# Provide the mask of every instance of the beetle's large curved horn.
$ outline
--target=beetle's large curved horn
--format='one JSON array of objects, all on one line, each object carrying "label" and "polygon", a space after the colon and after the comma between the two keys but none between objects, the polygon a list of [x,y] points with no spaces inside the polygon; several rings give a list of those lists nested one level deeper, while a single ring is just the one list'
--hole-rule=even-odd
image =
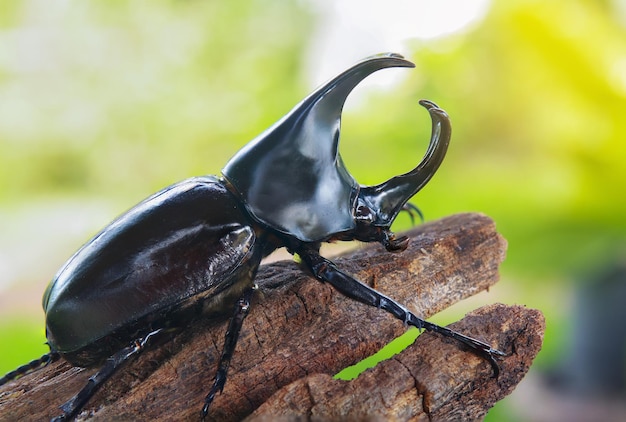
[{"label": "beetle's large curved horn", "polygon": [[242,198],[249,212],[262,223],[304,241],[316,241],[327,238],[335,233],[348,231],[354,228],[354,218],[353,214],[355,194],[361,188],[344,166],[338,151],[341,115],[347,96],[366,77],[378,70],[393,67],[414,67],[414,64],[397,54],[388,53],[370,57],[358,63],[320,87],[292,109],[287,115],[243,148],[227,163],[222,172],[226,179]]},{"label": "beetle's large curved horn", "polygon": [[[293,108],[290,112],[238,152],[224,167],[223,174],[236,186],[241,185],[243,191],[247,191],[242,185],[252,184],[259,179],[262,168],[295,163],[294,170],[303,171],[300,163],[296,163],[300,156],[316,160],[315,167],[318,163],[333,164],[338,154],[338,144],[342,109],[349,94],[366,77],[378,70],[391,67],[414,67],[415,65],[398,54],[386,53],[370,57],[358,63],[321,86]],[[263,184],[272,181],[261,177]],[[307,169],[316,173],[315,169]],[[254,173],[249,169],[254,169]]]},{"label": "beetle's large curved horn", "polygon": [[422,188],[430,180],[441,164],[446,154],[451,136],[451,125],[447,114],[435,104],[426,100],[421,100],[420,104],[429,111],[432,121],[432,134],[428,149],[421,163],[411,171],[402,175],[394,177],[383,183],[375,186],[363,187],[359,194],[360,198],[374,210],[378,217],[374,224],[389,227],[406,202]]}]

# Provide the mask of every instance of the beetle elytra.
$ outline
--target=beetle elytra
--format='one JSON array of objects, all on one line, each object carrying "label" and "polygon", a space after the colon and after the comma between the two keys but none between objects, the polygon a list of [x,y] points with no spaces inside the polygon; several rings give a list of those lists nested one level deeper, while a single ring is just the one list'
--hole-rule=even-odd
[{"label": "beetle elytra", "polygon": [[358,83],[377,70],[392,67],[413,67],[412,63],[395,54],[383,54],[363,60],[320,87],[292,109],[287,115],[236,153],[223,169],[222,176],[204,176],[188,179],[168,187],[146,199],[115,220],[76,252],[53,278],[44,295],[43,304],[46,315],[46,330],[50,353],[0,378],[0,385],[60,357],[79,367],[102,365],[90,382],[61,408],[60,421],[74,417],[95,392],[118,368],[153,342],[169,335],[172,328],[182,328],[189,320],[218,312],[233,313],[212,387],[208,391],[201,413],[205,417],[215,396],[224,386],[230,361],[254,291],[254,277],[262,258],[281,246],[300,257],[304,267],[322,282],[326,282],[348,297],[386,311],[407,324],[439,333],[458,340],[489,361],[497,375],[497,357],[504,354],[485,343],[421,319],[400,304],[353,278],[319,253],[320,243],[338,240],[355,240],[381,243],[391,253],[407,248],[408,238],[395,236],[389,228],[401,210],[416,211],[415,207],[406,203],[432,178],[444,159],[452,135],[447,113],[430,101],[420,101],[432,118],[432,135],[425,157],[414,169],[375,186],[360,186],[344,166],[338,148],[342,108],[348,95]]}]

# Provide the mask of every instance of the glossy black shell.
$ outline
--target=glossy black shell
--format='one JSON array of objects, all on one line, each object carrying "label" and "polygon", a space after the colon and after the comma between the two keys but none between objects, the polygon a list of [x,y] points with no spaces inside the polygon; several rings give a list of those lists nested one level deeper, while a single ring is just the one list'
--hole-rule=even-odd
[{"label": "glossy black shell", "polygon": [[413,63],[396,54],[383,54],[363,60],[323,85],[308,96],[279,121],[240,150],[224,167],[222,173],[238,192],[251,215],[269,227],[304,242],[324,241],[338,233],[354,230],[356,226],[354,213],[360,187],[345,167],[339,152],[339,144],[342,109],[349,94],[367,76],[381,69],[393,67],[414,67]]},{"label": "glossy black shell", "polygon": [[188,318],[208,310],[211,304],[224,305],[223,294],[230,293],[236,296],[250,285],[261,258],[260,246],[256,246],[256,235],[240,203],[218,178],[212,177],[196,177],[173,185],[157,193],[136,206],[113,222],[78,251],[55,276],[44,296],[43,304],[46,315],[47,338],[51,349],[64,354],[67,360],[77,365],[88,365],[108,356],[118,348],[126,346],[139,334],[160,325],[165,325],[180,317]]},{"label": "glossy black shell", "polygon": [[74,365],[87,366],[112,355],[135,340],[163,327],[183,327],[186,321],[200,314],[224,311],[251,286],[261,258],[275,248],[337,239],[346,240],[380,241],[390,250],[400,250],[405,243],[390,236],[389,227],[404,205],[433,175],[445,155],[450,135],[449,122],[444,112],[432,103],[423,101],[433,120],[433,134],[426,156],[415,169],[375,186],[360,186],[345,168],[338,149],[342,108],[348,95],[357,84],[376,70],[392,67],[413,67],[412,63],[395,54],[384,54],[363,60],[331,80],[307,97],[282,119],[243,148],[224,166],[222,179],[211,176],[192,178],[164,189],[125,213],[83,246],[54,277],[44,296],[47,336],[51,350],[58,352]]}]

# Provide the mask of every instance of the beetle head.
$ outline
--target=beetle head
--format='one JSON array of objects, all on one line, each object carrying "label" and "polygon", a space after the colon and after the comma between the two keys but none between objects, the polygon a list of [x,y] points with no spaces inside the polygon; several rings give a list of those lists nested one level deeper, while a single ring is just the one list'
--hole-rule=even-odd
[{"label": "beetle head", "polygon": [[237,191],[251,216],[267,227],[305,242],[314,242],[332,239],[357,239],[366,241],[379,240],[390,250],[403,249],[401,239],[395,240],[389,231],[390,225],[408,200],[431,178],[444,157],[450,136],[450,127],[446,114],[433,103],[421,101],[433,118],[433,135],[425,158],[415,169],[403,175],[395,177],[377,186],[360,186],[345,168],[338,150],[341,114],[347,96],[358,83],[375,71],[390,67],[415,67],[412,63],[397,54],[385,54],[369,58],[355,65],[316,90],[279,121],[240,150],[224,167],[223,174],[228,183]]},{"label": "beetle head", "polygon": [[449,143],[451,135],[451,126],[447,114],[433,103],[423,99],[419,103],[429,111],[432,121],[432,132],[429,147],[421,163],[412,170],[404,174],[392,178],[385,182],[375,186],[362,186],[358,195],[355,211],[355,217],[357,225],[354,231],[354,238],[365,241],[377,240],[384,244],[387,249],[391,251],[406,249],[407,238],[395,238],[389,229],[394,220],[410,198],[418,192],[432,177],[444,159]]}]

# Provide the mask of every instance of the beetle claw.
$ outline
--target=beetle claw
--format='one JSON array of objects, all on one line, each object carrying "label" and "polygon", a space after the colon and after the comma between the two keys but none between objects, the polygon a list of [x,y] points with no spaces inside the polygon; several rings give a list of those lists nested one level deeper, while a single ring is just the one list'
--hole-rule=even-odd
[{"label": "beetle claw", "polygon": [[[82,389],[60,408],[64,413],[54,421],[70,419],[79,412],[99,387],[125,362],[161,338],[170,338],[174,331],[201,313],[232,305],[224,302],[232,293],[241,295],[230,320],[213,384],[205,399],[201,415],[204,420],[217,393],[222,391],[243,322],[249,310],[255,275],[262,258],[282,246],[298,256],[318,279],[329,283],[348,297],[386,311],[407,324],[446,335],[463,343],[491,363],[496,377],[499,373],[496,358],[504,354],[480,341],[420,319],[400,304],[344,273],[319,254],[320,243],[335,240],[358,240],[381,243],[390,253],[407,249],[409,238],[396,236],[389,229],[400,211],[406,211],[414,224],[416,215],[423,221],[421,210],[407,201],[427,183],[442,163],[450,141],[451,129],[447,114],[432,102],[423,100],[419,103],[428,110],[432,123],[430,143],[423,159],[413,170],[375,186],[360,186],[345,167],[338,150],[341,115],[346,98],[360,82],[375,71],[392,67],[415,67],[412,63],[395,54],[386,54],[368,58],[345,71],[309,95],[283,118],[236,153],[223,169],[223,178],[208,176],[192,178],[166,188],[147,199],[113,222],[80,249],[57,274],[44,294],[43,306],[46,313],[46,334],[51,350],[63,350],[63,357],[74,365],[89,366],[108,358]],[[45,365],[56,355],[52,353],[0,379],[0,385],[32,368]],[[142,321],[152,321],[158,319],[146,326],[137,326]],[[88,314],[99,318],[81,318]]]}]

